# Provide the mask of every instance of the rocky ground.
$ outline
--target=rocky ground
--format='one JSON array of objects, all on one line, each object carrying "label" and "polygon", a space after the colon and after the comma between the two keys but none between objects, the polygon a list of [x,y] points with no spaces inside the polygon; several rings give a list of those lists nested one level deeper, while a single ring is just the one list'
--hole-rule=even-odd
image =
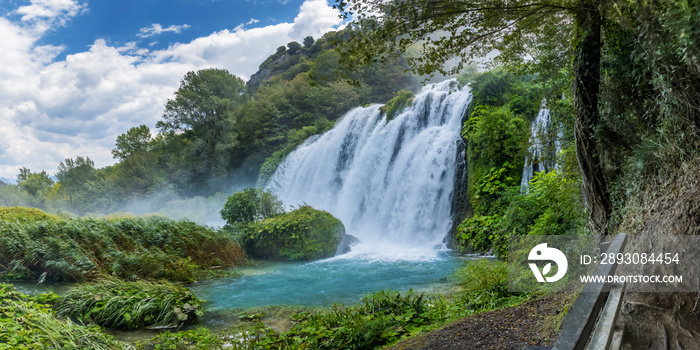
[{"label": "rocky ground", "polygon": [[519,350],[528,345],[551,346],[556,339],[555,327],[562,319],[562,310],[567,309],[572,302],[575,295],[571,293],[555,293],[528,301],[518,306],[481,313],[456,321],[439,329],[401,342],[389,348],[393,350],[415,349],[436,350],[467,349],[473,350],[498,349]]}]

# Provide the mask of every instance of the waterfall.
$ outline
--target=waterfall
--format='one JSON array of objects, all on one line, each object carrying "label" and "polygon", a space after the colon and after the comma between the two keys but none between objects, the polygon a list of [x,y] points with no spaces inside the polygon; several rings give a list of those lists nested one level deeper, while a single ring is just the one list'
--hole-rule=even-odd
[{"label": "waterfall", "polygon": [[416,96],[412,104],[388,123],[377,105],[353,109],[340,119],[332,129],[318,137],[308,140],[287,156],[270,179],[268,186],[287,205],[309,204],[315,208],[330,212],[344,223],[347,232],[360,240],[359,248],[379,254],[436,251],[451,227],[451,198],[453,194],[457,150],[460,140],[461,120],[471,100],[468,88],[459,89],[453,79],[444,82],[426,86]]},{"label": "waterfall", "polygon": [[531,132],[529,142],[530,146],[526,155],[523,170],[521,181],[521,192],[527,192],[529,182],[536,172],[544,171],[547,172],[558,168],[556,156],[561,148],[561,130],[554,130],[559,128],[553,126],[549,109],[545,108],[545,101],[543,101],[543,105],[535,119],[531,125]]}]

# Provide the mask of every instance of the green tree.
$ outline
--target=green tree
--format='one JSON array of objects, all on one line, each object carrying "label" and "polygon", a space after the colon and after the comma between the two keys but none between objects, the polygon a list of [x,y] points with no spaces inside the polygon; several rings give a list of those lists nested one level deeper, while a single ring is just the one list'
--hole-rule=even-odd
[{"label": "green tree", "polygon": [[304,48],[308,49],[312,47],[315,41],[314,40],[312,36],[308,36],[304,38],[303,42]]},{"label": "green tree", "polygon": [[154,185],[156,178],[164,172],[158,162],[158,158],[156,152],[141,150],[132,154],[113,166],[110,170],[105,172],[104,177],[106,183],[115,190],[116,194],[121,197],[126,197],[136,195],[142,195],[147,193],[150,187]]},{"label": "green tree", "polygon": [[19,186],[12,184],[8,184],[4,186],[0,186],[0,206],[10,207],[19,206],[30,206],[35,203],[35,199],[30,196],[27,192],[19,188]]},{"label": "green tree", "polygon": [[152,138],[150,130],[146,125],[139,125],[141,126],[131,128],[125,133],[117,136],[115,148],[111,151],[114,158],[121,160],[123,160],[135,153],[140,151],[147,150],[150,142]]},{"label": "green tree", "polygon": [[310,76],[313,81],[321,85],[326,85],[335,81],[335,79],[339,65],[340,55],[337,50],[328,50],[323,52],[315,59],[314,64],[310,72]]},{"label": "green tree", "polygon": [[[421,55],[407,59],[417,73],[458,73],[462,68],[464,63],[492,52],[497,52],[496,61],[512,66],[526,65],[545,76],[564,69],[573,62],[576,149],[584,183],[584,195],[590,210],[592,227],[600,233],[605,233],[611,208],[608,185],[603,173],[595,131],[600,124],[599,103],[601,44],[601,30],[612,0],[518,0],[503,2],[485,0],[465,1],[439,0],[391,0],[384,2],[369,0],[348,1],[336,0],[336,5],[346,17],[353,15],[359,28],[350,43],[343,48],[341,61],[346,67],[354,68],[394,57],[418,44]],[[457,57],[460,62],[447,71],[444,64]]]},{"label": "green tree", "polygon": [[261,221],[265,219],[277,216],[284,213],[283,204],[271,191],[257,188],[247,188],[228,197],[224,206],[220,213],[223,219],[226,220],[229,227],[234,227],[238,225]]},{"label": "green tree", "polygon": [[96,173],[97,171],[94,166],[94,162],[88,157],[77,156],[75,159],[67,158],[63,161],[59,163],[58,171],[56,176],[61,184],[64,188],[71,204],[83,199],[85,192],[87,182],[96,180]]},{"label": "green tree", "polygon": [[20,172],[17,176],[17,183],[20,188],[28,193],[42,203],[45,196],[51,189],[54,183],[54,182],[45,171],[37,172],[32,172],[27,168],[21,168]]},{"label": "green tree", "polygon": [[302,45],[299,43],[295,41],[294,41],[287,44],[288,51],[287,52],[291,55],[297,54],[302,49]]},{"label": "green tree", "polygon": [[49,192],[45,195],[45,208],[53,210],[65,210],[68,204],[68,197],[64,187],[59,183],[55,183]]},{"label": "green tree", "polygon": [[195,190],[220,185],[227,176],[230,169],[230,153],[238,143],[235,128],[235,112],[247,99],[247,91],[243,80],[222,69],[205,69],[197,72],[188,72],[183,79],[179,88],[175,93],[175,98],[167,101],[163,118],[156,125],[162,133],[172,138],[184,139],[183,162],[185,177],[181,181]]}]

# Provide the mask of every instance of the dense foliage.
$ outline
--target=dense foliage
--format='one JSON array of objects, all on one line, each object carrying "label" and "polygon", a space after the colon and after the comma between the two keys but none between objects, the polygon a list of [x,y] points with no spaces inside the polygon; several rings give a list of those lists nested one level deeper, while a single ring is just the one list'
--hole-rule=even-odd
[{"label": "dense foliage", "polygon": [[70,321],[57,318],[51,308],[50,303],[58,296],[44,294],[37,296],[30,296],[17,292],[9,285],[0,283],[0,349],[87,349],[106,350],[131,349],[129,345],[115,341],[96,326],[87,327],[76,324]]},{"label": "dense foliage", "polygon": [[312,260],[325,258],[333,256],[345,232],[342,222],[327,212],[314,209],[307,204],[292,211],[257,222],[251,222],[246,226],[240,239],[246,251],[250,256],[267,259],[288,260]]},{"label": "dense foliage", "polygon": [[93,323],[107,328],[128,329],[134,329],[152,326],[165,326],[176,327],[195,322],[199,316],[203,315],[202,300],[197,299],[188,289],[168,282],[126,281],[115,279],[106,279],[91,283],[75,286],[58,298],[54,308],[59,316],[69,317],[84,323]]},{"label": "dense foliage", "polygon": [[92,279],[100,275],[114,275],[125,279],[148,278],[163,278],[175,281],[194,281],[213,266],[232,266],[244,260],[244,253],[229,234],[201,226],[186,220],[176,221],[159,217],[139,218],[92,219],[86,218],[59,220],[50,217],[36,221],[0,220],[0,277],[7,279],[45,279],[72,281]]},{"label": "dense foliage", "polygon": [[[502,257],[507,255],[507,238],[511,235],[542,234],[554,235],[563,234],[578,234],[585,231],[584,211],[580,192],[581,182],[574,153],[570,102],[552,97],[547,88],[531,76],[516,76],[502,69],[497,69],[480,74],[472,72],[462,75],[459,80],[470,85],[473,95],[469,118],[464,124],[462,134],[467,145],[465,154],[468,171],[468,190],[471,213],[457,228],[456,242],[462,251],[492,251]],[[542,150],[538,163],[553,162],[558,164],[558,171],[537,173],[531,180],[527,191],[521,188],[522,165],[531,141]],[[546,107],[551,108],[553,123],[530,136],[530,123],[538,113],[543,96],[549,97]],[[562,146],[559,152],[552,146],[556,143]]]},{"label": "dense foliage", "polygon": [[528,146],[529,130],[529,122],[538,114],[539,102],[532,103],[543,97],[538,85],[532,81],[532,77],[519,77],[500,69],[472,76],[461,80],[469,83],[473,97],[469,112],[470,116],[463,126],[462,135],[467,143],[466,158],[469,176],[468,183],[470,201],[476,214],[483,215],[490,213],[504,188],[519,184],[524,160]]},{"label": "dense foliage", "polygon": [[0,207],[0,221],[13,222],[25,224],[37,221],[62,221],[60,217],[48,214],[36,208],[18,207]]},{"label": "dense foliage", "polygon": [[498,208],[490,215],[476,215],[465,220],[458,226],[457,240],[462,250],[481,251],[491,250],[502,258],[508,255],[507,237],[511,235],[560,235],[564,234],[575,235],[585,232],[585,218],[583,214],[583,204],[580,197],[580,179],[571,177],[557,171],[547,173],[541,172],[536,174],[530,183],[528,192],[522,194],[520,186],[512,186],[503,188],[500,192],[501,196],[497,204]]}]

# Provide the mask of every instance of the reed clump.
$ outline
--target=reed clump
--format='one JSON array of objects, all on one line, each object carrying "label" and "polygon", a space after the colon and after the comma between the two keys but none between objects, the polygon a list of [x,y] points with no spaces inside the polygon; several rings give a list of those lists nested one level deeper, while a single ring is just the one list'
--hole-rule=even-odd
[{"label": "reed clump", "polygon": [[203,300],[198,299],[189,289],[169,282],[131,281],[124,281],[116,279],[107,279],[80,285],[73,288],[56,300],[55,308],[58,315],[77,320],[83,323],[96,324],[107,328],[124,329],[136,329],[146,327],[160,326],[173,328],[192,323],[199,317],[203,315]]}]

